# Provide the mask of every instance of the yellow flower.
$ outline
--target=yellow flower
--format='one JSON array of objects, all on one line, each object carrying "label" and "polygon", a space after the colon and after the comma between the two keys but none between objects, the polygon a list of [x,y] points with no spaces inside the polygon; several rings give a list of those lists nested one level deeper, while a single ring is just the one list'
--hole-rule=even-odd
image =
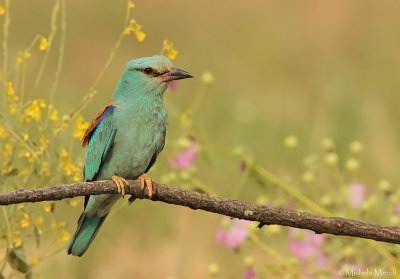
[{"label": "yellow flower", "polygon": [[24,217],[21,219],[20,224],[21,228],[27,228],[30,224],[30,218],[28,214],[24,213]]},{"label": "yellow flower", "polygon": [[211,276],[213,276],[217,275],[220,271],[219,265],[216,263],[210,263],[208,267],[208,271]]},{"label": "yellow flower", "polygon": [[210,84],[214,82],[214,77],[212,73],[208,71],[207,71],[203,73],[201,77],[201,81],[206,84]]},{"label": "yellow flower", "polygon": [[39,149],[37,153],[40,155],[41,153],[42,155],[47,148],[49,143],[49,142],[48,138],[44,135],[42,135],[39,141]]},{"label": "yellow flower", "polygon": [[354,154],[358,154],[362,152],[364,148],[363,144],[359,141],[353,141],[350,145],[350,151]]},{"label": "yellow flower", "polygon": [[0,125],[0,138],[5,138],[6,134],[6,131],[4,127]]},{"label": "yellow flower", "polygon": [[18,98],[20,97],[16,96],[14,88],[12,82],[8,82],[7,84],[6,82],[6,93],[9,105],[9,113],[10,115],[14,115],[16,113],[17,109],[17,104],[16,102],[20,99]]},{"label": "yellow flower", "polygon": [[27,59],[31,58],[31,53],[29,51],[25,50],[23,53],[24,58]]},{"label": "yellow flower", "polygon": [[43,37],[45,36],[40,36],[39,41],[39,50],[41,51],[45,51],[48,47],[48,43],[49,45],[47,38]]},{"label": "yellow flower", "polygon": [[22,118],[23,120],[28,122],[32,119],[38,122],[39,121],[41,120],[42,114],[41,110],[46,107],[46,104],[44,100],[39,99],[37,100],[33,100],[32,104],[25,108],[24,113]]},{"label": "yellow flower", "polygon": [[69,155],[67,151],[63,148],[60,153],[60,157],[64,159],[68,158]]},{"label": "yellow flower", "polygon": [[248,267],[249,267],[253,266],[255,261],[254,259],[255,258],[249,255],[247,256],[243,259],[243,261],[244,265]]},{"label": "yellow flower", "polygon": [[72,207],[76,207],[78,204],[78,200],[76,199],[70,199],[69,201],[69,205]]},{"label": "yellow flower", "polygon": [[47,212],[52,212],[54,209],[54,204],[52,203],[48,203],[44,205],[44,211]]},{"label": "yellow flower", "polygon": [[22,241],[21,234],[19,231],[14,231],[13,236],[13,243],[14,247],[20,247],[22,245]]},{"label": "yellow flower", "polygon": [[172,42],[166,39],[163,42],[163,50],[167,51],[167,57],[171,60],[175,59],[178,54],[178,52],[174,47]]},{"label": "yellow flower", "polygon": [[135,19],[131,19],[127,27],[125,28],[123,33],[126,35],[128,35],[132,33],[135,33],[136,39],[140,42],[141,42],[145,39],[146,35],[142,30],[142,26],[141,25],[137,23]]},{"label": "yellow flower", "polygon": [[74,137],[81,139],[83,138],[85,132],[89,125],[89,123],[87,123],[81,115],[80,115],[76,118],[75,123]]},{"label": "yellow flower", "polygon": [[294,135],[289,135],[291,136],[286,137],[284,141],[284,143],[285,147],[286,147],[290,149],[296,148],[298,145],[298,138]]},{"label": "yellow flower", "polygon": [[31,266],[36,266],[39,262],[39,258],[36,256],[35,256],[31,258]]},{"label": "yellow flower", "polygon": [[346,163],[346,168],[350,171],[355,171],[359,169],[360,165],[359,161],[357,159],[353,158],[349,158]]},{"label": "yellow flower", "polygon": [[136,6],[135,5],[132,1],[128,1],[128,9],[132,9]]},{"label": "yellow flower", "polygon": [[379,181],[378,186],[379,190],[383,192],[388,192],[392,189],[392,185],[388,180],[384,179],[383,179]]},{"label": "yellow flower", "polygon": [[81,181],[81,172],[79,168],[76,168],[74,172],[73,179],[75,182]]},{"label": "yellow flower", "polygon": [[4,156],[7,157],[11,156],[13,154],[13,150],[14,150],[13,146],[10,142],[6,142],[8,143],[5,143],[3,153]]},{"label": "yellow flower", "polygon": [[19,66],[20,65],[24,62],[23,54],[22,52],[18,52],[16,56],[16,62]]},{"label": "yellow flower", "polygon": [[27,51],[21,52],[21,51],[17,53],[16,58],[16,63],[19,65],[23,64],[25,61],[31,58],[31,53]]},{"label": "yellow flower", "polygon": [[57,237],[56,241],[59,243],[64,243],[69,241],[71,237],[71,236],[67,230],[63,229],[58,237]]},{"label": "yellow flower", "polygon": [[12,97],[15,96],[15,92],[12,82],[8,82],[6,85],[6,89],[7,95],[8,97]]},{"label": "yellow flower", "polygon": [[62,117],[62,121],[64,122],[68,122],[70,118],[69,115],[64,114]]},{"label": "yellow flower", "polygon": [[15,102],[13,101],[11,101],[9,105],[9,113],[10,115],[14,115],[15,114],[17,110],[17,106]]},{"label": "yellow flower", "polygon": [[49,119],[54,122],[58,121],[59,119],[58,111],[54,106],[50,104],[48,107],[49,111]]},{"label": "yellow flower", "polygon": [[29,139],[29,134],[25,133],[21,133],[21,136],[24,141],[28,141]]},{"label": "yellow flower", "polygon": [[44,222],[44,217],[42,215],[38,215],[35,219],[35,225],[38,226],[42,225]]},{"label": "yellow flower", "polygon": [[5,13],[5,8],[2,6],[0,6],[0,16],[4,15]]},{"label": "yellow flower", "polygon": [[337,164],[338,163],[338,159],[339,159],[337,154],[332,152],[328,153],[325,157],[325,163],[328,165],[333,166]]},{"label": "yellow flower", "polygon": [[146,35],[143,31],[139,30],[135,32],[136,37],[139,42],[141,42],[145,39]]},{"label": "yellow flower", "polygon": [[73,177],[74,181],[79,181],[81,177],[80,175],[81,171],[79,167],[73,163],[69,157],[68,152],[64,149],[62,149],[60,155],[60,167],[65,175]]},{"label": "yellow flower", "polygon": [[307,171],[303,174],[302,179],[305,183],[310,183],[314,182],[315,178],[313,173],[311,171]]},{"label": "yellow flower", "polygon": [[27,151],[23,149],[22,149],[18,152],[18,156],[19,158],[24,157],[28,160],[29,163],[33,163],[34,162],[36,158],[34,154],[33,154],[29,151]]}]

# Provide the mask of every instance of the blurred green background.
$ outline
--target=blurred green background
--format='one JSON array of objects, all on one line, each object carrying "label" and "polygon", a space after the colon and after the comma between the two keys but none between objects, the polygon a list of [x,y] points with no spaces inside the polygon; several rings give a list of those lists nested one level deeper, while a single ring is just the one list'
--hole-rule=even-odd
[{"label": "blurred green background", "polygon": [[[204,86],[201,77],[204,72],[211,72],[216,80],[206,90],[201,106],[193,116],[193,122],[208,142],[233,148],[243,146],[247,156],[282,178],[298,182],[296,188],[317,202],[330,187],[336,187],[332,177],[323,177],[310,186],[301,183],[303,157],[320,149],[320,141],[327,137],[334,138],[339,159],[339,170],[343,169],[350,142],[357,139],[364,144],[360,171],[345,178],[349,182],[364,182],[369,195],[375,193],[378,180],[387,178],[397,187],[399,179],[400,103],[400,40],[399,23],[400,3],[396,1],[232,1],[136,1],[132,15],[142,26],[147,36],[141,44],[132,36],[127,37],[98,87],[96,98],[81,112],[88,121],[110,97],[128,60],[159,54],[165,37],[172,41],[179,53],[173,64],[194,74],[197,78],[178,83],[178,91],[166,92],[166,101],[171,113],[167,142],[173,144],[178,133],[179,116],[191,107]],[[124,199],[110,215],[88,252],[81,258],[67,256],[63,251],[37,265],[37,271],[46,278],[209,278],[207,267],[212,262],[219,262],[221,273],[218,278],[242,278],[242,260],[246,253],[253,254],[259,266],[272,259],[255,248],[245,248],[245,253],[237,253],[215,242],[215,232],[221,221],[221,216],[148,201],[138,201],[128,208]],[[55,102],[61,113],[66,113],[79,104],[103,66],[123,27],[126,7],[126,1],[66,1],[67,29],[63,68]],[[36,34],[48,34],[53,1],[33,1],[21,0],[11,2],[10,53],[24,49]],[[209,150],[198,155],[197,172],[202,181],[221,196],[234,197],[240,176],[236,169],[238,162]],[[254,202],[260,194],[265,195],[271,205],[281,206],[290,204],[281,192],[269,192],[268,187],[259,187],[256,181],[248,179],[240,199]],[[58,34],[41,82],[29,98],[45,97],[51,86],[57,61],[57,45],[60,39]],[[59,205],[55,214],[67,220],[71,235],[82,208]],[[284,255],[288,253],[286,231],[266,241]],[[168,149],[151,174],[158,181],[167,170]],[[299,147],[290,152],[284,147],[283,140],[291,133],[299,138]],[[385,225],[387,221],[381,214],[348,216]],[[79,143],[75,139],[74,152],[83,158]],[[27,83],[32,83],[29,74],[38,68],[28,68]],[[32,56],[32,66],[39,62]]]}]

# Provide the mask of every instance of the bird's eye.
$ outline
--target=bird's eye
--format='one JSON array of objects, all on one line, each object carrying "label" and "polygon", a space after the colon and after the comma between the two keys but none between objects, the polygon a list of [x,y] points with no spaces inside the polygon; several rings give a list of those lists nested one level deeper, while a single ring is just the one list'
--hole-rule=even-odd
[{"label": "bird's eye", "polygon": [[146,67],[148,68],[144,68],[143,71],[144,73],[149,75],[150,74],[154,71],[153,70],[151,67]]}]

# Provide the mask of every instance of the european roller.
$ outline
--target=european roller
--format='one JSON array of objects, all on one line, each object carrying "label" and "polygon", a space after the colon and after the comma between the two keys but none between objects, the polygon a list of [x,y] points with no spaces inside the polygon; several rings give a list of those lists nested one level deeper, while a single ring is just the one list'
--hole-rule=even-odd
[{"label": "european roller", "polygon": [[77,256],[82,256],[88,248],[95,237],[115,202],[125,194],[126,179],[140,179],[142,190],[151,197],[155,189],[155,185],[152,179],[146,174],[156,161],[158,154],[162,151],[165,142],[167,119],[167,112],[163,102],[163,95],[171,81],[193,77],[188,72],[172,67],[172,63],[165,56],[152,56],[129,61],[125,70],[110,100],[94,117],[85,133],[82,142],[84,147],[87,146],[85,157],[84,177],[85,181],[106,180],[112,179],[117,185],[119,194],[108,194],[85,196],[84,210],[79,219],[77,229],[68,245],[68,253]]}]

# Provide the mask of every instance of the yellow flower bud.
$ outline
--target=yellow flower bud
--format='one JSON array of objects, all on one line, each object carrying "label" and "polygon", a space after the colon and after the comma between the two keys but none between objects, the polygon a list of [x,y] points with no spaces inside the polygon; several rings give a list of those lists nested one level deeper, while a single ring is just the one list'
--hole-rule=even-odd
[{"label": "yellow flower bud", "polygon": [[289,135],[289,136],[285,138],[284,143],[285,147],[290,148],[288,149],[293,149],[297,147],[298,145],[298,138],[294,135]]},{"label": "yellow flower bud", "polygon": [[328,153],[325,157],[325,163],[330,166],[333,166],[337,165],[338,162],[338,158],[339,159],[337,154],[332,152],[330,153]]},{"label": "yellow flower bud", "polygon": [[208,267],[208,271],[211,276],[215,276],[215,275],[219,274],[220,270],[219,265],[216,263],[210,263]]}]

